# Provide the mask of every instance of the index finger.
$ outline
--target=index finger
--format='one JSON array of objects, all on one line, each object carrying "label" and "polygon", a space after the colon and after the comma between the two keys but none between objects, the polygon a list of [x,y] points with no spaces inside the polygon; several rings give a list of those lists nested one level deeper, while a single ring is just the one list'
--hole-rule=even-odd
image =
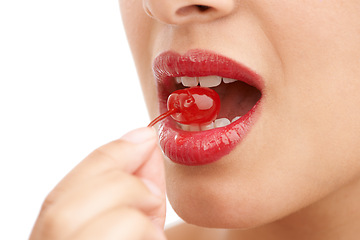
[{"label": "index finger", "polygon": [[132,174],[136,172],[144,163],[150,159],[157,147],[157,137],[155,131],[150,128],[141,128],[129,132],[119,139],[106,144],[95,150],[76,166],[59,184],[65,183],[71,181],[71,184],[76,184],[76,182],[80,182],[97,175],[109,171],[116,170],[126,172]]}]

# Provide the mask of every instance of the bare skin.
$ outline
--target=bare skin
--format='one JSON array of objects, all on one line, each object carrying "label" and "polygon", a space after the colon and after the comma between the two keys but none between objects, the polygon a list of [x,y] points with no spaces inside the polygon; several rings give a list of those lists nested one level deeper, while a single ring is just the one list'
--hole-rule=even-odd
[{"label": "bare skin", "polygon": [[[156,135],[148,129],[140,129],[130,135],[133,143],[125,138],[106,145],[95,151],[64,178],[48,197],[34,227],[31,239],[165,239],[162,229],[164,221],[165,190],[174,209],[187,223],[167,230],[166,237],[170,240],[184,239],[229,240],[235,239],[260,240],[305,239],[309,240],[358,239],[360,216],[360,147],[360,64],[360,3],[356,0],[307,0],[303,1],[261,0],[119,0],[123,21],[151,117],[158,116],[158,101],[152,67],[153,60],[160,53],[171,50],[181,53],[197,48],[214,51],[246,65],[261,75],[264,80],[264,98],[261,115],[249,134],[232,152],[215,163],[196,167],[183,166],[163,158],[156,144]],[[150,181],[155,188],[147,186],[142,179]]]},{"label": "bare skin", "polygon": [[[165,239],[163,228],[165,217],[165,195],[164,174],[160,151],[157,147],[156,133],[148,127],[131,132],[119,140],[107,144],[97,149],[70,172],[55,188],[46,199],[33,229],[30,239],[34,240],[51,239],[55,240],[62,239]],[[152,168],[154,164],[158,168]]]}]

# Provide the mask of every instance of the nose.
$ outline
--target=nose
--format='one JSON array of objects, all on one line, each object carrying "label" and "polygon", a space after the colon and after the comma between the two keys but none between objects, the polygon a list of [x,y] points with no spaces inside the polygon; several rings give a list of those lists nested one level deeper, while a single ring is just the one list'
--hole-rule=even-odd
[{"label": "nose", "polygon": [[147,14],[161,22],[168,24],[177,25],[185,24],[195,22],[205,22],[212,21],[217,19],[222,18],[231,13],[234,9],[235,5],[234,0],[143,0],[144,7]]}]

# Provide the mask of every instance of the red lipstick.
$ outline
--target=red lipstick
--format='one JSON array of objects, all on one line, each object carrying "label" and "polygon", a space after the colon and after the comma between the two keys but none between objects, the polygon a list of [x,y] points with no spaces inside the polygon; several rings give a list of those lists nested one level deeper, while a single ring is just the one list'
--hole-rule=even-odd
[{"label": "red lipstick", "polygon": [[[160,145],[165,155],[171,160],[176,163],[187,165],[199,165],[208,164],[218,160],[232,151],[245,137],[255,122],[259,115],[261,102],[261,97],[252,108],[239,119],[226,126],[203,131],[185,131],[178,127],[176,122],[172,118],[168,118],[159,124],[159,135]],[[165,52],[156,57],[153,65],[153,69],[157,84],[160,107],[160,112],[166,112],[167,97],[176,89],[175,77],[192,77],[219,76],[225,78],[235,79],[254,87],[262,92],[263,86],[263,82],[261,77],[253,71],[241,64],[233,60],[226,57],[210,51],[196,49],[189,51],[183,55],[171,51]]]}]

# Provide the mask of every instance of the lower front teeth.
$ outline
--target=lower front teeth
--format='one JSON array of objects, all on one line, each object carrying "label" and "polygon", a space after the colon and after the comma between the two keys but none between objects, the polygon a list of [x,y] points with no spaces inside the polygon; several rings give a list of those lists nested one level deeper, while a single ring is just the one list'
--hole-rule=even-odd
[{"label": "lower front teeth", "polygon": [[234,122],[241,118],[241,116],[238,116],[234,118],[231,122]]},{"label": "lower front teeth", "polygon": [[224,127],[237,120],[241,118],[240,116],[236,116],[230,123],[230,120],[226,118],[224,118],[216,119],[215,121],[210,123],[211,124],[202,125],[196,124],[198,125],[187,125],[178,123],[179,126],[182,130],[187,131],[201,131],[210,130],[216,128]]},{"label": "lower front teeth", "polygon": [[205,125],[201,125],[201,127],[200,127],[202,131],[209,130],[215,128],[214,122],[210,122],[212,123]]},{"label": "lower front teeth", "polygon": [[230,120],[226,118],[219,118],[221,119],[216,119],[214,122],[215,128],[222,127],[226,126],[230,124]]}]

